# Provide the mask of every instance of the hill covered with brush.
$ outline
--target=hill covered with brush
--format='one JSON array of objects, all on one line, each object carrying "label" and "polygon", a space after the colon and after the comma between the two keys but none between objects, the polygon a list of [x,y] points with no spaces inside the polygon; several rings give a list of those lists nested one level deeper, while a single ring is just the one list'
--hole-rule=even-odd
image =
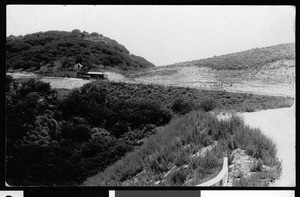
[{"label": "hill covered with brush", "polygon": [[260,48],[256,48],[244,51],[223,55],[211,57],[209,58],[184,62],[173,64],[175,65],[167,65],[171,66],[178,65],[178,66],[185,65],[198,66],[209,67],[213,69],[222,70],[220,69],[238,70],[252,68],[256,68],[258,69],[265,65],[265,64],[275,62],[281,60],[295,60],[295,43],[289,43],[285,44],[281,44],[267,47]]},{"label": "hill covered with brush", "polygon": [[12,35],[6,38],[6,62],[7,70],[39,71],[42,73],[48,73],[60,71],[71,71],[76,63],[82,64],[86,70],[97,69],[102,69],[113,68],[121,71],[134,70],[145,68],[154,67],[154,65],[145,59],[141,57],[132,54],[122,45],[116,41],[97,33],[88,33],[84,31],[74,30],[70,32],[62,31],[55,31],[39,32],[16,37]]},{"label": "hill covered with brush", "polygon": [[[212,172],[219,172],[219,167],[221,155],[213,152],[213,157],[207,157],[204,161],[200,158],[189,158],[193,151],[199,151],[202,147],[211,145],[225,137],[228,143],[232,140],[240,144],[232,145],[230,151],[237,147],[249,151],[251,155],[267,159],[266,155],[275,156],[272,152],[256,146],[258,139],[254,142],[245,134],[245,143],[234,132],[243,130],[235,123],[233,128],[230,123],[218,122],[211,114],[206,112],[214,110],[219,111],[230,109],[238,111],[252,111],[260,109],[290,106],[291,99],[283,97],[274,97],[214,91],[206,91],[189,88],[169,87],[154,85],[118,83],[106,81],[96,81],[84,85],[83,87],[65,91],[51,88],[50,84],[38,80],[34,78],[24,79],[15,79],[6,75],[6,119],[5,123],[6,145],[6,182],[12,186],[77,186],[88,180],[85,185],[110,185],[131,184],[131,179],[144,169],[152,180],[156,179],[151,172],[156,176],[164,176],[175,163],[180,170],[178,176],[172,172],[165,185],[182,185],[186,178],[194,172],[202,179],[208,175],[212,176]],[[141,161],[155,152],[159,153],[144,165]],[[143,182],[145,173],[141,178],[140,185],[153,185],[153,181]],[[187,163],[193,163],[186,173],[182,166]],[[180,151],[182,147],[189,144],[192,149]],[[196,181],[185,185],[194,185],[199,183],[195,177],[189,177]],[[187,115],[194,110],[200,111],[199,116],[194,114]],[[149,140],[157,144],[147,144],[148,137],[155,135]],[[268,143],[263,140],[262,147],[269,147]],[[174,141],[179,137],[186,142]],[[140,154],[136,154],[135,150],[141,148]],[[135,159],[136,163],[128,162],[131,158]],[[252,138],[261,135],[254,133]],[[126,157],[127,153],[135,157]],[[100,178],[96,175],[102,171]],[[147,157],[144,151],[148,149]],[[149,166],[152,171],[146,171]],[[119,164],[113,165],[120,160]],[[226,149],[221,147],[221,151]],[[103,180],[106,176],[107,181]]]},{"label": "hill covered with brush", "polygon": [[257,48],[230,54],[212,57],[210,58],[178,63],[171,65],[157,67],[139,71],[138,71],[128,76],[138,82],[145,83],[152,83],[156,84],[177,86],[213,90],[223,90],[233,92],[241,92],[268,95],[295,96],[295,43],[286,43],[288,44],[283,44],[260,48]]}]

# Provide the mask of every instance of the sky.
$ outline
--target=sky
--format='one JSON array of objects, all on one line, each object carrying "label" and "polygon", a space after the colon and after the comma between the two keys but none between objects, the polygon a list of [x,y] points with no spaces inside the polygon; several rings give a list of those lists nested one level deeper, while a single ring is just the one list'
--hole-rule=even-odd
[{"label": "sky", "polygon": [[7,13],[7,20],[6,35],[21,35],[52,30],[71,31],[75,28],[89,33],[96,32],[115,40],[120,44],[124,45],[131,53],[143,57],[157,66],[166,65],[181,62],[211,57],[215,55],[221,55],[250,49],[258,47],[264,47],[278,44],[295,42],[295,16],[296,8],[292,6],[190,6],[132,5],[18,5],[7,5],[6,9]]}]

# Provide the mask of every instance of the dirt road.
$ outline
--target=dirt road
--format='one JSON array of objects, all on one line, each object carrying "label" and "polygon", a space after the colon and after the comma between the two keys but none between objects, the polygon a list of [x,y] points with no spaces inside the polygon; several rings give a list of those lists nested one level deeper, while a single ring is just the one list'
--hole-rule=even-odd
[{"label": "dirt road", "polygon": [[282,161],[282,174],[279,180],[275,182],[274,186],[279,186],[277,187],[286,186],[295,186],[295,139],[296,141],[295,132],[295,105],[291,106],[293,107],[287,108],[275,109],[265,110],[257,112],[245,113],[240,114],[244,119],[245,123],[253,127],[257,127],[261,129],[263,133],[273,139],[276,144],[278,149],[278,156]]}]

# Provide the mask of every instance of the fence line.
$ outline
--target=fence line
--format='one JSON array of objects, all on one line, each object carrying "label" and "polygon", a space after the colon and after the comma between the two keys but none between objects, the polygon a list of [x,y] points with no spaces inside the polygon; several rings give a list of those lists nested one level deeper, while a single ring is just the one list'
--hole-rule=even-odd
[{"label": "fence line", "polygon": [[228,174],[228,157],[224,157],[223,160],[223,165],[222,169],[218,175],[214,178],[208,181],[201,184],[195,186],[227,186]]}]

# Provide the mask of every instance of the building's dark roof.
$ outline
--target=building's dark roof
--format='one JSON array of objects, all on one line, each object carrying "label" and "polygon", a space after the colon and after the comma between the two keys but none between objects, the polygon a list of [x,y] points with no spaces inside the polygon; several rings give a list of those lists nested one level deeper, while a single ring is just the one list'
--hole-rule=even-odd
[{"label": "building's dark roof", "polygon": [[97,75],[106,75],[102,72],[89,72],[86,74]]},{"label": "building's dark roof", "polygon": [[78,71],[77,74],[88,74],[88,72],[82,71]]}]

